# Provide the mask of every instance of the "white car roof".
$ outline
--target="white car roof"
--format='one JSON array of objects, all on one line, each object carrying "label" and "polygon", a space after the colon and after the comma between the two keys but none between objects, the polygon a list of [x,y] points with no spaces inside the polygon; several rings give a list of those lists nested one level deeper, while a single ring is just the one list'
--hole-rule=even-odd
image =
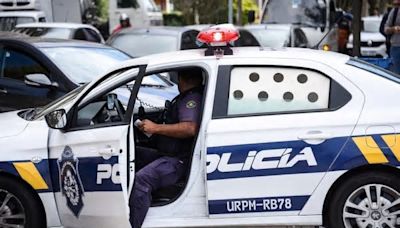
[{"label": "white car roof", "polygon": [[381,21],[382,19],[382,17],[380,16],[369,16],[365,17],[362,17],[362,20],[365,21]]},{"label": "white car roof", "polygon": [[258,24],[254,25],[247,25],[243,27],[250,30],[253,29],[264,29],[281,30],[290,30],[292,26],[291,24]]},{"label": "white car roof", "polygon": [[[326,64],[327,63],[332,64],[336,63],[343,64],[349,60],[349,56],[333,52],[318,50],[299,48],[281,48],[277,49],[257,47],[241,47],[237,48],[233,48],[233,55],[226,55],[221,58],[267,58],[276,59],[280,58],[287,59],[297,59],[314,61]],[[110,72],[118,69],[143,64],[145,61],[150,67],[156,65],[171,63],[177,63],[187,61],[200,61],[208,59],[215,59],[215,56],[204,56],[205,49],[194,49],[192,50],[188,50],[156,54],[128,60],[115,66]]]},{"label": "white car roof", "polygon": [[71,23],[54,23],[50,22],[46,23],[41,22],[43,23],[26,23],[17,25],[16,28],[34,28],[38,27],[43,28],[66,28],[70,29],[87,28],[98,30],[92,26],[87,24]]},{"label": "white car roof", "polygon": [[44,12],[40,11],[3,11],[1,12],[0,13],[0,17],[45,17],[45,16]]}]

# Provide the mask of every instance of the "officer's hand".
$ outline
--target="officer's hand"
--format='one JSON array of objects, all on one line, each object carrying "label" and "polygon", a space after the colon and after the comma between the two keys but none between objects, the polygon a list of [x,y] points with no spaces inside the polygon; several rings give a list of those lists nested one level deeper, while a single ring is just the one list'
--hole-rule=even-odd
[{"label": "officer's hand", "polygon": [[152,134],[156,133],[158,125],[158,124],[155,123],[147,119],[146,119],[142,121],[142,124],[140,129],[145,133],[149,133]]}]

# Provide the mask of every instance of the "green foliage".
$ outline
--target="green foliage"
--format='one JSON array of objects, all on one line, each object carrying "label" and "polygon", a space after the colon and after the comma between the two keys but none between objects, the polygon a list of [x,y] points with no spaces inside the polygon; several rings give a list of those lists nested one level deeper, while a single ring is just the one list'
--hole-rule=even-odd
[{"label": "green foliage", "polygon": [[[254,10],[252,11],[258,12],[258,7],[255,1],[251,0],[242,0],[242,22],[243,24],[247,24],[248,22],[248,16],[249,11]],[[236,18],[238,6],[237,4],[238,0],[234,0],[233,2],[234,2],[233,6],[234,10],[234,18],[236,22],[237,20]]]},{"label": "green foliage", "polygon": [[[228,0],[172,0],[173,3],[176,9],[182,12],[183,19],[185,24],[195,24],[195,16],[197,12],[200,25],[201,24],[213,24],[228,23]],[[248,11],[253,10],[258,10],[257,5],[255,0],[242,0],[242,22],[247,24],[247,15]],[[237,0],[234,0],[234,17],[236,17],[237,7]]]},{"label": "green foliage", "polygon": [[100,20],[104,21],[108,20],[108,16],[109,0],[94,0],[95,3],[97,7],[96,14],[100,19]]}]

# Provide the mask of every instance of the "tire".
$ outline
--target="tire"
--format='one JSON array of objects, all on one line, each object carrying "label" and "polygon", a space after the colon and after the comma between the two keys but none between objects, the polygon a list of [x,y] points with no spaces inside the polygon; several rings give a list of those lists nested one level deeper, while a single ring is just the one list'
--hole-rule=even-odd
[{"label": "tire", "polygon": [[[0,177],[0,227],[8,227],[7,224],[18,225],[24,225],[20,227],[31,228],[46,228],[46,219],[43,206],[40,201],[40,199],[36,193],[31,189],[30,189],[22,182],[9,177],[4,177]],[[10,216],[14,216],[14,218],[10,218]]]},{"label": "tire", "polygon": [[[398,176],[389,173],[378,171],[373,172],[367,172],[353,176],[344,181],[334,192],[327,207],[326,214],[324,214],[324,224],[326,228],[356,228],[367,227],[371,228],[400,227],[400,223],[396,225],[397,220],[400,222],[400,215],[392,214],[396,212],[400,213],[400,182]],[[370,197],[369,198],[367,192],[369,192]]]}]

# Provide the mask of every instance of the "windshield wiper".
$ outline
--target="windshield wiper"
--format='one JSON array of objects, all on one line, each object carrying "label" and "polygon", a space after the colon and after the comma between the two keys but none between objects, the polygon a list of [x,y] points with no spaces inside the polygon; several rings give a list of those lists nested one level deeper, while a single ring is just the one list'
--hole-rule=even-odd
[{"label": "windshield wiper", "polygon": [[26,120],[30,121],[33,120],[37,113],[40,109],[41,108],[32,108],[28,109],[22,113],[21,113],[20,117],[21,117]]}]

